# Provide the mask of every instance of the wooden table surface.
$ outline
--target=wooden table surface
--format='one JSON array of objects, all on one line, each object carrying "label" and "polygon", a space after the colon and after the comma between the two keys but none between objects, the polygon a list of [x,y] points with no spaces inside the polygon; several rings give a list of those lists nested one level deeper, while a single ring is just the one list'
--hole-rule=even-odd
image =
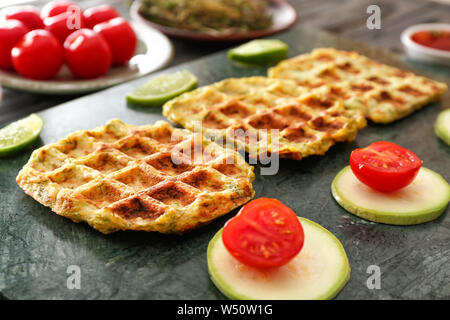
[{"label": "wooden table surface", "polygon": [[[354,40],[369,44],[402,54],[402,46],[400,42],[400,33],[407,27],[413,24],[435,22],[450,22],[450,5],[447,0],[442,0],[438,2],[422,0],[319,0],[289,0],[299,13],[299,24],[323,29],[352,38]],[[76,98],[82,95],[51,96],[34,94],[3,88],[3,99],[0,105],[0,125],[22,118],[30,113],[45,109]],[[175,51],[175,56],[169,66],[173,66],[235,45],[236,44],[213,44],[209,43],[192,45],[192,42],[172,39]],[[82,0],[77,1],[83,8],[100,4],[107,2],[116,7],[126,18],[131,0]],[[368,5],[377,4],[381,10],[381,30],[369,30],[366,25],[366,21],[369,16],[366,12]],[[49,0],[34,0],[33,4],[41,6]]]}]

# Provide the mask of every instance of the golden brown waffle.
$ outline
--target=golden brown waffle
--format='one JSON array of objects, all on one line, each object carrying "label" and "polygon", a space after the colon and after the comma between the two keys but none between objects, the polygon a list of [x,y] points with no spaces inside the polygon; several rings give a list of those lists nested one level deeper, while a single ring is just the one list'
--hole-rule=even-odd
[{"label": "golden brown waffle", "polygon": [[346,108],[361,110],[368,119],[378,123],[388,123],[404,117],[416,110],[437,99],[447,90],[447,85],[384,64],[379,63],[357,53],[325,48],[320,48],[308,53],[283,61],[268,71],[269,77],[274,78],[294,80],[300,85],[335,99],[341,100]]},{"label": "golden brown waffle", "polygon": [[194,134],[186,130],[174,128],[164,121],[158,121],[155,125],[139,126],[130,126],[116,119],[109,122],[103,127],[88,131],[79,131],[56,143],[48,145],[34,151],[29,161],[17,176],[17,183],[26,193],[58,214],[71,219],[76,222],[84,221],[104,234],[120,230],[133,230],[156,231],[164,233],[181,233],[207,223],[241,205],[253,197],[254,193],[252,186],[254,178],[253,167],[249,166],[239,154],[223,148],[198,134]]},{"label": "golden brown waffle", "polygon": [[[301,159],[310,155],[322,155],[336,142],[353,140],[358,129],[364,127],[366,123],[364,118],[360,112],[346,110],[340,101],[333,101],[323,95],[312,93],[298,87],[295,82],[263,77],[250,77],[248,78],[228,79],[195,90],[184,94],[166,103],[163,108],[163,114],[172,121],[192,131],[197,131],[200,124],[204,135],[217,141],[232,143],[248,152],[250,157],[262,159],[275,153],[284,158]],[[271,133],[271,129],[279,131]]]}]

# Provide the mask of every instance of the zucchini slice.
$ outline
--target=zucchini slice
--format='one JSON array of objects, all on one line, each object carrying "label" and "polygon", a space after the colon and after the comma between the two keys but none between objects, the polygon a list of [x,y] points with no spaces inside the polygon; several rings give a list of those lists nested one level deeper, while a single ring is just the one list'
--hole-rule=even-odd
[{"label": "zucchini slice", "polygon": [[450,186],[443,177],[431,170],[426,168],[421,168],[417,176],[411,184],[399,190],[388,193],[379,192],[367,186],[358,180],[353,173],[349,165],[339,172],[333,181],[331,187],[332,194],[337,202],[345,209],[349,212],[362,218],[375,222],[397,225],[410,225],[424,223],[438,218],[445,210],[450,199]]},{"label": "zucchini slice", "polygon": [[295,258],[282,267],[265,270],[249,267],[236,260],[226,249],[222,240],[222,229],[218,231],[209,244],[207,254],[208,268],[210,276],[213,282],[222,293],[230,299],[243,300],[298,300],[303,299],[310,300],[331,299],[336,296],[349,280],[350,276],[350,265],[345,251],[339,240],[330,232],[316,223],[304,218],[299,218],[305,233],[305,240],[303,248]]},{"label": "zucchini slice", "polygon": [[438,137],[448,145],[450,145],[450,109],[448,109],[443,111],[439,114],[435,124],[435,132]]}]

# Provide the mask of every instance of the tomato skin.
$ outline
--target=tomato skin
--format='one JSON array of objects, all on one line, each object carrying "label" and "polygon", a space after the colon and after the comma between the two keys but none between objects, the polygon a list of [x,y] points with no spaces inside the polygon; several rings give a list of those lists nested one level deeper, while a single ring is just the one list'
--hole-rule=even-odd
[{"label": "tomato skin", "polygon": [[227,222],[223,228],[222,239],[225,246],[231,255],[243,264],[259,269],[276,268],[284,265],[290,261],[299,253],[303,246],[304,240],[304,231],[298,218],[294,212],[289,208],[276,199],[260,198],[250,202],[242,207],[238,214]]},{"label": "tomato skin", "polygon": [[79,7],[73,3],[74,2],[63,0],[59,0],[61,1],[52,1],[46,4],[41,10],[41,18],[44,19],[50,17],[56,16],[60,14],[68,11],[71,6],[76,6],[79,10]]},{"label": "tomato skin", "polygon": [[15,45],[11,52],[12,61],[16,71],[25,77],[40,80],[46,80],[55,76],[58,72],[63,64],[63,52],[62,47],[56,37],[46,30],[39,29],[31,31],[24,36],[20,42]]},{"label": "tomato skin", "polygon": [[91,29],[81,29],[71,34],[64,43],[64,54],[67,65],[74,75],[81,78],[88,79],[95,78],[104,75],[109,69],[112,63],[112,53],[105,39]]},{"label": "tomato skin", "polygon": [[390,142],[374,142],[366,148],[357,149],[352,152],[350,158],[350,165],[352,170],[355,175],[361,182],[374,189],[381,192],[392,192],[400,189],[410,184],[417,175],[423,162],[411,151]]},{"label": "tomato skin", "polygon": [[18,6],[8,7],[2,10],[1,13],[6,19],[13,19],[21,21],[29,30],[42,29],[44,26],[42,19],[41,19],[39,10],[37,7],[29,5],[22,6]]},{"label": "tomato skin", "polygon": [[10,69],[13,67],[11,59],[11,50],[22,38],[29,30],[21,21],[15,20],[0,20],[0,68],[5,69]]},{"label": "tomato skin", "polygon": [[[58,15],[44,19],[45,29],[49,31],[57,37],[59,41],[63,44],[65,40],[69,35],[78,30],[84,27],[85,24],[82,15],[78,16],[79,20],[75,20],[74,14],[71,12],[64,12]],[[77,28],[77,22],[80,28]]]},{"label": "tomato skin", "polygon": [[112,51],[113,55],[113,64],[123,64],[130,60],[133,56],[136,50],[137,44],[137,39],[134,30],[126,20],[120,17],[118,17],[102,23],[98,24],[94,27],[94,31],[100,34],[108,43]]},{"label": "tomato skin", "polygon": [[120,17],[120,15],[115,8],[109,5],[102,5],[98,6],[86,9],[83,13],[86,23],[86,27],[92,29],[96,25],[100,23],[105,22],[111,19],[115,18]]}]

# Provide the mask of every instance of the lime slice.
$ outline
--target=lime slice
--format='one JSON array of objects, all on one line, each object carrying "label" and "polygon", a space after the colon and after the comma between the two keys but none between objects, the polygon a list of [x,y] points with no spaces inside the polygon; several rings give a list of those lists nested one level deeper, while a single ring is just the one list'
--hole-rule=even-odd
[{"label": "lime slice", "polygon": [[264,65],[273,64],[287,57],[288,47],[285,43],[279,40],[273,39],[261,39],[257,40],[254,40],[232,49],[228,51],[228,57],[229,59],[249,64]]},{"label": "lime slice", "polygon": [[194,89],[197,87],[198,81],[197,77],[188,71],[181,71],[168,75],[162,75],[154,78],[135,90],[135,91],[127,95],[127,101],[133,103],[146,106],[159,107],[169,100],[183,93]]},{"label": "lime slice", "polygon": [[23,119],[14,122],[1,129],[0,130],[0,157],[8,156],[16,153],[24,149],[30,145],[37,140],[43,128],[44,123],[42,119],[35,114],[32,114],[27,117]]}]

